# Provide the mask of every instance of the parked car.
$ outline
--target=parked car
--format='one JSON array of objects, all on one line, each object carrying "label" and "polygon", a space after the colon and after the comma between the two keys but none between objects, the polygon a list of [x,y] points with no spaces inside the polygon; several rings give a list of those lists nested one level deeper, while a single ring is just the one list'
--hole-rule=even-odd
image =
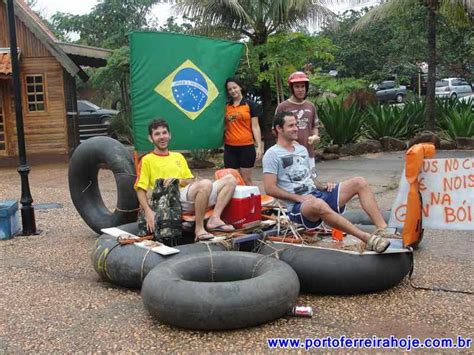
[{"label": "parked car", "polygon": [[80,141],[96,136],[104,136],[108,135],[108,128],[111,118],[119,113],[119,111],[110,109],[105,109],[98,106],[87,100],[78,100],[77,102],[79,117],[79,131]]},{"label": "parked car", "polygon": [[384,81],[378,84],[372,86],[374,89],[377,97],[380,102],[389,102],[394,101],[398,103],[402,103],[406,97],[407,91],[406,86],[402,85],[397,85],[395,81],[389,80],[391,81]]},{"label": "parked car", "polygon": [[468,95],[472,93],[472,88],[466,80],[459,78],[446,78],[436,82],[436,96],[439,97],[450,98],[454,99],[458,97],[462,97]]},{"label": "parked car", "polygon": [[119,111],[110,109],[105,109],[98,106],[89,101],[85,100],[78,100],[77,103],[79,115],[79,125],[90,124],[108,124],[111,118],[119,113]]}]

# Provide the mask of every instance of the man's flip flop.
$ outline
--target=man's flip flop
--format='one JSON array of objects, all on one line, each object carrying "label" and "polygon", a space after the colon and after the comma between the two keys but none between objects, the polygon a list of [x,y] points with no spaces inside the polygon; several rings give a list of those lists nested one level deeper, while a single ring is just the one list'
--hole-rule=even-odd
[{"label": "man's flip flop", "polygon": [[[223,223],[225,224],[223,224],[219,225],[213,228],[209,228],[208,226],[207,230],[211,232],[234,232],[235,230],[235,229],[232,225]],[[231,227],[231,229],[227,228],[224,227]]]},{"label": "man's flip flop", "polygon": [[195,239],[195,241],[205,241],[210,240],[214,238],[214,235],[213,235],[209,233],[202,233],[198,235],[197,235]]}]

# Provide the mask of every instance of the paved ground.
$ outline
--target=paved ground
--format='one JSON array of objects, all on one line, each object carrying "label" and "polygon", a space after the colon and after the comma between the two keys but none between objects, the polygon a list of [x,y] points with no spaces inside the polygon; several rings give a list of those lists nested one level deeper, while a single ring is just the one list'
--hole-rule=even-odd
[{"label": "paved ground", "polygon": [[[37,209],[35,213],[40,236],[20,237],[0,242],[0,353],[131,352],[141,353],[164,352],[267,352],[266,337],[279,337],[370,336],[455,337],[459,335],[472,338],[474,327],[474,307],[472,295],[434,291],[414,290],[405,280],[393,289],[376,294],[346,297],[324,297],[313,295],[301,295],[297,303],[314,307],[315,316],[311,319],[286,317],[259,327],[235,331],[219,332],[184,331],[154,321],[144,309],[139,292],[116,287],[100,280],[91,265],[90,256],[96,236],[82,221],[70,201],[65,164],[34,166],[29,177],[35,204],[60,203],[61,209]],[[472,232],[427,231],[421,248],[415,254],[414,282],[421,285],[474,291],[473,264],[474,237]],[[373,186],[382,207],[389,208],[395,195],[403,164],[402,154],[395,153],[362,156],[317,164],[321,180],[335,181],[356,175],[365,176]],[[0,169],[0,199],[18,199],[20,194],[19,176],[15,169]],[[102,193],[111,208],[116,195],[110,173],[102,173],[101,178]],[[449,152],[443,156],[473,156],[473,152]],[[203,170],[196,173],[201,176],[211,176],[211,171]],[[259,183],[260,171],[256,171],[254,178]]]}]

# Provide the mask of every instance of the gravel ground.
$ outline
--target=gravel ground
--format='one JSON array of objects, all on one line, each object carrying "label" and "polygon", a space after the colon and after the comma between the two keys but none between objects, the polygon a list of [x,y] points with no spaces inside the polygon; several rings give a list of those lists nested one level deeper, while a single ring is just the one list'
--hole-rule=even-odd
[{"label": "gravel ground", "polygon": [[[474,308],[473,295],[436,291],[414,290],[406,279],[392,289],[376,294],[346,297],[324,297],[313,295],[300,295],[298,304],[312,306],[315,314],[312,318],[285,317],[265,325],[248,329],[220,332],[185,331],[165,325],[153,320],[144,309],[139,292],[120,288],[101,281],[91,266],[90,256],[96,236],[81,219],[70,201],[67,179],[67,164],[34,166],[29,176],[34,204],[59,203],[61,207],[53,209],[35,209],[35,215],[40,235],[14,238],[0,243],[1,256],[0,319],[0,353],[37,353],[106,352],[136,353],[171,352],[267,352],[266,339],[270,337],[347,337],[372,336],[453,337],[460,336],[473,338]],[[473,266],[473,232],[426,231],[422,247],[415,254],[414,282],[420,285],[474,291]],[[322,179],[334,181],[357,174],[365,176],[372,184],[382,207],[388,209],[395,195],[403,160],[400,154],[377,154],[318,164]],[[15,169],[0,169],[0,199],[18,199],[20,192],[19,176]],[[116,196],[111,174],[105,171],[101,176],[102,193],[111,208]],[[199,176],[211,176],[211,170],[197,171]],[[256,182],[260,184],[260,171],[255,171]]]}]

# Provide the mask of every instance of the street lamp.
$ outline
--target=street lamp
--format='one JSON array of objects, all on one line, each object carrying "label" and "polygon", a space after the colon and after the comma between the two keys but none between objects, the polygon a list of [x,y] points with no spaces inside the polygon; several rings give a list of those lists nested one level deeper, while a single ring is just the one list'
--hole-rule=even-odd
[{"label": "street lamp", "polygon": [[36,234],[36,226],[35,222],[34,209],[32,205],[33,201],[30,190],[28,176],[30,169],[27,164],[24,134],[21,93],[20,74],[18,58],[14,9],[14,0],[7,0],[7,11],[10,42],[10,47],[12,70],[15,106],[19,160],[19,166],[17,170],[21,178],[21,201],[22,231],[22,235],[31,235]]}]

